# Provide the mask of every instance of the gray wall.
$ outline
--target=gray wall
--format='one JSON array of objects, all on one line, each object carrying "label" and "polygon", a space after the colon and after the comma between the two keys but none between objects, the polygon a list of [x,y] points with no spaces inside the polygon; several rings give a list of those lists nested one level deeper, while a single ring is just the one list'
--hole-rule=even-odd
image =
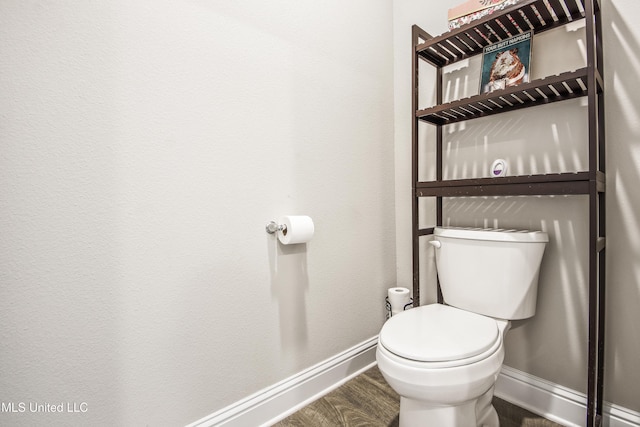
[{"label": "gray wall", "polygon": [[[86,414],[0,414],[0,424],[177,425],[194,421],[377,334],[384,317],[382,299],[389,285],[410,286],[410,26],[415,22],[433,34],[445,31],[446,10],[460,1],[229,2],[143,0],[134,2],[10,1],[0,2],[0,182],[0,401],[5,402],[88,402]],[[639,411],[640,379],[636,364],[640,350],[639,333],[640,273],[638,169],[640,164],[638,80],[640,33],[635,23],[640,7],[632,0],[604,0],[608,158],[608,290],[606,400]],[[585,383],[585,201],[577,197],[469,204],[460,200],[449,204],[450,222],[544,228],[553,236],[544,264],[538,317],[515,326],[507,341],[508,365],[577,390]],[[504,119],[487,119],[451,133],[450,175],[479,173],[498,153],[510,156],[522,173],[570,169],[583,164],[584,107],[577,100]],[[305,248],[280,247],[264,231],[265,222],[287,213],[305,213],[315,218],[317,235]],[[580,30],[549,35],[576,48],[571,57],[538,62],[537,73],[582,58]],[[559,55],[550,45],[533,55]],[[465,70],[451,70],[451,82],[463,77]]]},{"label": "gray wall", "polygon": [[[395,284],[392,5],[390,1],[164,1],[8,1],[0,2],[0,312],[0,400],[4,403],[87,403],[85,414],[0,413],[1,425],[185,425],[376,335],[383,321],[386,289]],[[263,230],[267,222],[286,214],[308,214],[315,220],[316,237],[304,247],[281,247]]]},{"label": "gray wall", "polygon": [[[605,42],[606,126],[608,152],[607,165],[607,316],[605,400],[636,411],[640,411],[640,372],[636,367],[640,352],[640,337],[636,325],[640,324],[640,260],[639,231],[640,193],[634,189],[639,180],[640,156],[640,102],[637,97],[640,63],[640,32],[636,24],[640,6],[633,0],[603,0],[603,29]],[[454,199],[445,204],[445,223],[451,225],[543,229],[552,237],[543,261],[537,316],[531,320],[516,322],[506,341],[506,365],[558,384],[586,393],[586,380],[588,231],[587,200],[584,196],[569,197],[501,198],[482,200]],[[586,109],[584,100],[574,100],[449,126],[445,130],[445,177],[449,179],[488,176],[491,163],[496,157],[509,160],[512,174],[546,173],[585,169],[587,165],[586,138]],[[411,95],[410,91],[411,25],[416,23],[434,36],[446,31],[446,9],[461,3],[456,0],[437,2],[401,0],[394,3],[396,154],[396,197],[398,282],[409,285],[411,281],[410,186]],[[572,25],[542,34],[534,39],[531,71],[534,78],[583,67],[585,62],[584,20]],[[478,93],[479,57],[447,69],[445,97],[450,100]],[[426,302],[434,299],[433,255],[425,244],[423,257],[426,263],[422,295],[427,295]],[[427,156],[433,152],[433,130],[421,125],[420,138]],[[436,100],[427,77],[421,83],[423,108]],[[423,203],[422,224],[433,224],[432,200]],[[427,162],[422,172],[422,179],[433,179]],[[430,75],[426,66],[423,74]]]}]

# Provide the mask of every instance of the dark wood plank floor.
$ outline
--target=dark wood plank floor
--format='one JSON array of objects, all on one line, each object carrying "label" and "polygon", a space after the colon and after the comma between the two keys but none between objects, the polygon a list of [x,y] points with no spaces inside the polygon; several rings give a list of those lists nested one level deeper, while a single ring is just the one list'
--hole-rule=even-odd
[{"label": "dark wood plank floor", "polygon": [[[276,427],[398,427],[399,397],[395,392],[386,382],[377,367],[373,367],[335,390],[274,425]],[[499,415],[501,427],[561,427],[561,425],[547,420],[498,398],[494,398],[494,405]]]}]

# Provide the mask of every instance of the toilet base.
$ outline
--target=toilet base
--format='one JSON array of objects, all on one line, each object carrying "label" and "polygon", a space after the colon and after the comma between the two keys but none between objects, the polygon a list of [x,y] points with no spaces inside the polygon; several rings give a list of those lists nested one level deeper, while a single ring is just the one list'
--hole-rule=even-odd
[{"label": "toilet base", "polygon": [[477,399],[469,401],[457,406],[437,406],[423,401],[402,397],[400,403],[399,427],[421,427],[428,426],[451,427],[499,427],[499,421],[497,413],[491,403],[493,395],[493,387]]},{"label": "toilet base", "polygon": [[499,422],[498,414],[492,404],[494,389],[492,386],[491,389],[481,396],[477,401],[476,407],[477,421],[477,425],[480,427],[499,427],[500,423]]}]

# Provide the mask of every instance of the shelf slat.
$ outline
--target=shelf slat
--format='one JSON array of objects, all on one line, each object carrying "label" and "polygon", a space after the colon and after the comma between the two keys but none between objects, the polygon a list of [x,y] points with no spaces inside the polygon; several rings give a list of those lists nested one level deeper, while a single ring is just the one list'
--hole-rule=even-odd
[{"label": "shelf slat", "polygon": [[570,99],[587,95],[587,89],[586,85],[588,68],[584,67],[578,70],[544,78],[504,89],[491,92],[420,110],[416,112],[416,118],[437,125],[444,125],[505,112],[509,110],[531,107],[537,105]]}]

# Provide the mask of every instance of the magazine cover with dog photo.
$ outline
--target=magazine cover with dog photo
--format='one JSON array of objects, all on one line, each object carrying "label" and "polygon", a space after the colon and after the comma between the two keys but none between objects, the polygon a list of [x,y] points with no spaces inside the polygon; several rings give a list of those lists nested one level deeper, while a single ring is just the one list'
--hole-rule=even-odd
[{"label": "magazine cover with dog photo", "polygon": [[482,59],[480,93],[486,93],[524,83],[529,82],[531,50],[531,42],[533,31],[529,31],[484,47]]}]

